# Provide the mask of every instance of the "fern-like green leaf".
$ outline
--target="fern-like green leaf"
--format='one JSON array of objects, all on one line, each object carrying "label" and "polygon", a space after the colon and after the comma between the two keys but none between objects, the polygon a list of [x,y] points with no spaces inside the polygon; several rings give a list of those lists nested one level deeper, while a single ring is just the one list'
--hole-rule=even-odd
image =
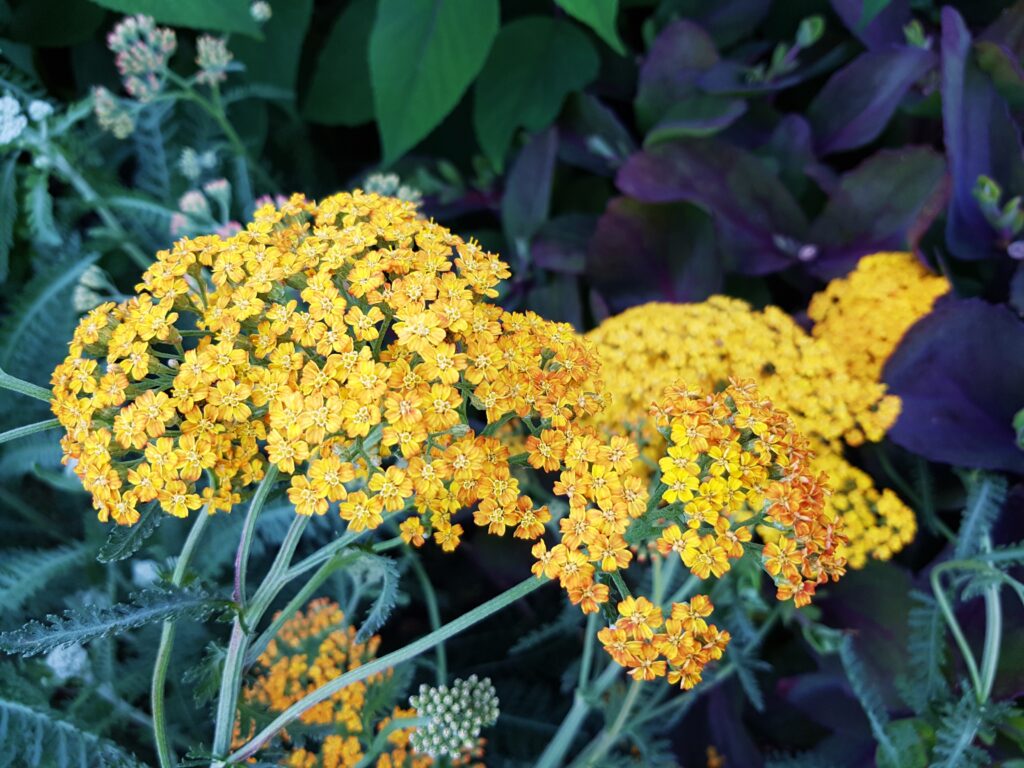
[{"label": "fern-like green leaf", "polygon": [[966,504],[955,550],[955,558],[960,559],[969,558],[981,550],[983,540],[990,532],[998,517],[1007,496],[1007,481],[1004,476],[980,471],[974,471],[961,475],[968,491]]},{"label": "fern-like green leaf", "polygon": [[364,584],[380,581],[379,591],[356,635],[357,642],[364,642],[381,628],[389,616],[397,601],[399,579],[399,573],[394,561],[389,558],[365,552],[349,568],[348,573],[355,579],[361,580]]},{"label": "fern-like green leaf", "polygon": [[933,699],[945,690],[947,684],[943,672],[946,661],[946,645],[945,622],[936,602],[930,595],[915,591],[910,595],[914,604],[909,613],[908,622],[909,627],[907,673],[903,693],[908,702],[917,713],[923,713]]},{"label": "fern-like green leaf", "polygon": [[14,229],[17,218],[17,154],[12,154],[0,170],[0,282],[6,281],[9,271],[9,263],[11,250],[14,242]]},{"label": "fern-like green leaf", "polygon": [[170,195],[170,174],[166,151],[166,146],[174,124],[168,118],[173,105],[168,102],[149,105],[137,114],[135,130],[132,135],[137,166],[134,181],[135,188],[160,200],[168,200]]},{"label": "fern-like green leaf", "polygon": [[37,246],[46,247],[55,247],[60,245],[63,239],[58,231],[53,212],[53,199],[49,189],[49,174],[44,172],[32,172],[26,176],[26,193],[25,208],[30,231],[33,243]]},{"label": "fern-like green leaf", "polygon": [[860,703],[869,721],[874,736],[881,752],[891,765],[898,765],[898,752],[887,732],[886,727],[890,721],[880,693],[869,678],[868,673],[854,647],[852,637],[847,634],[839,644],[839,655],[852,689]]},{"label": "fern-like green leaf", "polygon": [[946,707],[937,730],[932,762],[929,768],[979,768],[990,764],[990,760],[985,752],[973,744],[982,726],[984,719],[982,710],[978,703],[972,688],[965,686],[963,694],[957,702]]},{"label": "fern-like green leaf", "polygon": [[[12,304],[9,316],[0,325],[0,367],[10,373],[38,384],[47,384],[51,371],[66,353],[66,344],[72,334],[77,316],[71,297],[75,285],[86,268],[96,261],[97,255],[89,256],[56,264],[36,275],[21,291],[18,297]],[[15,397],[2,398],[8,410],[13,406]],[[24,398],[17,398],[19,405],[24,404]]]},{"label": "fern-like green leaf", "polygon": [[568,636],[574,636],[581,623],[581,615],[579,611],[566,603],[563,609],[555,619],[524,634],[512,645],[508,652],[511,656],[529,652],[554,640]]},{"label": "fern-like green leaf", "polygon": [[224,605],[222,601],[215,600],[203,592],[195,589],[175,590],[159,588],[134,593],[129,602],[106,607],[86,606],[80,609],[66,610],[62,616],[49,615],[45,622],[33,621],[17,630],[0,633],[0,651],[23,656],[32,656],[75,644],[85,644],[100,638],[111,636],[155,622],[182,617],[203,618]]},{"label": "fern-like green leaf", "polygon": [[0,697],[0,766],[51,766],[55,768],[118,768],[141,765],[134,757],[114,744],[43,708]]},{"label": "fern-like green leaf", "polygon": [[84,544],[78,544],[41,551],[5,551],[0,569],[0,612],[16,612],[52,579],[77,566],[86,559],[88,551]]},{"label": "fern-like green leaf", "polygon": [[100,549],[96,559],[103,563],[120,561],[132,556],[144,545],[146,541],[155,531],[163,520],[164,514],[156,503],[145,506],[140,513],[139,519],[133,526],[115,526],[109,534],[106,542]]}]

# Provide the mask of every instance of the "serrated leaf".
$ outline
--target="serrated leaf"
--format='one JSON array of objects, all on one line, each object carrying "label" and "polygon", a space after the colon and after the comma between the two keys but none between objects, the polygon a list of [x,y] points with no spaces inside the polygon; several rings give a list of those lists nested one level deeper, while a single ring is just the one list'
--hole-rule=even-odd
[{"label": "serrated leaf", "polygon": [[573,17],[590,27],[615,51],[621,55],[625,55],[626,51],[617,31],[616,24],[619,4],[618,0],[556,0],[557,4]]},{"label": "serrated leaf", "polygon": [[516,129],[520,127],[537,132],[554,121],[567,95],[583,88],[596,77],[600,60],[590,41],[582,31],[565,21],[537,16],[518,19],[502,28],[474,89],[474,125],[480,145],[492,163],[499,168],[503,166],[505,154]]},{"label": "serrated leaf", "polygon": [[147,105],[137,112],[135,128],[131,136],[136,162],[136,168],[133,180],[135,188],[157,199],[164,200],[170,197],[170,172],[166,152],[167,143],[173,133],[174,124],[169,118],[173,108],[173,102],[167,102]]},{"label": "serrated leaf", "polygon": [[369,60],[375,112],[383,146],[383,162],[390,164],[429,134],[455,106],[483,66],[498,31],[499,19],[499,0],[380,0],[369,44]]},{"label": "serrated leaf", "polygon": [[45,587],[49,581],[84,561],[88,550],[83,543],[72,545],[49,550],[5,550],[0,568],[0,611],[16,612],[34,595]]},{"label": "serrated leaf", "polygon": [[181,617],[203,618],[222,606],[224,602],[215,600],[205,593],[195,589],[175,590],[158,588],[136,592],[128,602],[106,607],[91,605],[67,610],[60,616],[49,614],[44,622],[32,621],[17,630],[0,633],[0,651],[28,657],[76,644],[84,644],[156,622]]},{"label": "serrated leaf", "polygon": [[[107,740],[86,730],[43,707],[24,704],[7,698],[0,698],[0,765],[12,765],[51,766],[55,768],[74,766],[78,768],[99,768],[135,766],[141,765],[134,756]],[[6,762],[10,758],[19,758],[24,762]]]},{"label": "serrated leaf", "polygon": [[260,27],[250,14],[250,0],[217,0],[213,2],[206,0],[175,0],[171,2],[164,0],[91,0],[98,5],[125,14],[141,14],[153,17],[157,22],[173,26],[215,31],[240,33],[259,39],[263,38]]},{"label": "serrated leaf", "polygon": [[922,713],[927,709],[932,699],[945,689],[947,685],[943,672],[946,661],[946,649],[945,622],[937,604],[931,596],[917,591],[910,594],[914,604],[908,615],[907,679],[904,688],[905,697],[917,713]]},{"label": "serrated leaf", "polygon": [[871,725],[872,731],[879,746],[880,752],[891,765],[899,765],[899,754],[886,729],[889,723],[889,717],[880,694],[872,681],[868,679],[868,673],[857,653],[850,635],[845,635],[839,645],[839,655],[851,687]]},{"label": "serrated leaf", "polygon": [[981,550],[983,540],[990,532],[999,515],[1007,496],[1007,481],[1004,476],[979,471],[962,474],[968,493],[955,549],[955,558],[960,559],[968,558]]},{"label": "serrated leaf", "polygon": [[62,238],[57,230],[53,213],[53,199],[49,190],[49,173],[30,173],[27,178],[25,207],[32,239],[37,246],[57,247],[61,244]]},{"label": "serrated leaf", "polygon": [[120,561],[128,558],[137,553],[163,521],[164,514],[157,504],[149,504],[141,510],[139,520],[132,526],[116,526],[112,528],[105,543],[98,552],[96,559],[100,562],[106,563]]},{"label": "serrated leaf", "polygon": [[983,723],[983,713],[972,688],[965,686],[965,690],[957,703],[946,706],[936,732],[936,741],[930,768],[979,768],[990,764],[990,760],[984,751],[974,745],[974,741]]},{"label": "serrated leaf", "polygon": [[347,572],[352,578],[360,580],[365,584],[380,581],[379,592],[370,607],[365,618],[356,635],[356,642],[365,642],[382,627],[396,604],[400,577],[397,567],[392,559],[363,551]]}]

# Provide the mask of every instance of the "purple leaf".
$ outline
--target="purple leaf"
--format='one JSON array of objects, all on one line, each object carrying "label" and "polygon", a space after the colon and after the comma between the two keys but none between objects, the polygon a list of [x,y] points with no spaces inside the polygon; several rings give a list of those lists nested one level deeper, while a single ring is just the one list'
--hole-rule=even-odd
[{"label": "purple leaf", "polygon": [[815,61],[789,74],[767,81],[751,82],[748,78],[750,67],[742,62],[727,60],[722,60],[701,77],[698,84],[704,90],[711,93],[744,97],[762,95],[777,92],[789,88],[830,71],[847,59],[851,53],[851,47],[844,43],[835,46]]},{"label": "purple leaf", "polygon": [[645,131],[662,117],[672,105],[695,92],[695,84],[702,74],[712,67],[718,60],[718,54],[712,38],[697,24],[684,20],[668,25],[655,39],[641,68],[635,107],[638,125]]},{"label": "purple leaf", "polygon": [[994,87],[971,58],[971,36],[959,14],[952,7],[942,9],[942,103],[945,140],[953,186],[947,221],[946,238],[949,250],[963,260],[988,258],[1005,249],[1006,243],[997,243],[997,234],[986,220],[972,192],[979,175],[986,175],[994,179],[1011,194],[1019,194],[1024,188],[1024,164],[1019,131],[1011,118],[1006,105],[999,97]]},{"label": "purple leaf", "polygon": [[729,126],[746,112],[746,103],[741,100],[706,94],[695,94],[679,101],[667,110],[662,117],[652,128],[645,139],[645,147],[673,139],[691,137],[704,137],[716,134]]},{"label": "purple leaf", "polygon": [[824,209],[811,228],[809,240],[818,248],[818,256],[810,265],[813,272],[826,280],[847,273],[861,256],[879,251],[904,249],[911,240],[910,235],[924,217],[934,215],[937,211],[934,201],[942,197],[945,178],[945,163],[941,155],[928,147],[910,147],[880,151],[843,176]]},{"label": "purple leaf", "polygon": [[571,95],[559,123],[560,142],[559,155],[562,160],[599,175],[610,176],[637,148],[631,135],[615,113],[592,95],[581,93]]},{"label": "purple leaf", "polygon": [[501,204],[501,213],[504,232],[508,243],[520,253],[547,218],[550,209],[551,191],[558,144],[557,128],[551,127],[533,136],[520,152],[510,170]]},{"label": "purple leaf", "polygon": [[861,25],[864,0],[831,0],[832,7],[848,29],[869,49],[876,49],[905,44],[903,27],[911,21],[910,0],[893,0],[866,25]]},{"label": "purple leaf", "polygon": [[936,65],[937,57],[932,52],[910,46],[905,46],[894,50],[864,53],[832,76],[808,107],[808,117],[815,135],[818,153],[825,154],[857,148],[874,140],[884,129],[910,88],[929,70]]},{"label": "purple leaf", "polygon": [[807,222],[802,210],[779,179],[762,160],[739,147],[712,139],[666,142],[636,154],[618,171],[617,185],[625,193],[642,202],[657,203],[685,201],[695,203],[711,214],[722,238],[725,251],[733,255],[739,271],[751,274],[764,274],[791,266],[806,234]]},{"label": "purple leaf", "polygon": [[1024,324],[1009,308],[975,299],[950,298],[940,300],[933,312],[914,325],[891,357],[884,370],[884,379],[892,392],[902,398],[902,413],[888,435],[894,442],[933,461],[967,467],[1024,472],[1024,452],[1016,446],[1012,418],[1024,405]]},{"label": "purple leaf", "polygon": [[531,262],[543,269],[549,271],[578,275],[584,273],[587,250],[597,222],[597,217],[589,214],[568,214],[552,218],[539,230],[530,249]]},{"label": "purple leaf", "polygon": [[695,207],[683,204],[647,205],[628,198],[613,198],[598,223],[587,254],[587,275],[591,283],[606,301],[611,311],[617,313],[630,306],[654,300],[678,302],[703,300],[722,288],[722,265],[715,251],[713,227],[708,216]]}]

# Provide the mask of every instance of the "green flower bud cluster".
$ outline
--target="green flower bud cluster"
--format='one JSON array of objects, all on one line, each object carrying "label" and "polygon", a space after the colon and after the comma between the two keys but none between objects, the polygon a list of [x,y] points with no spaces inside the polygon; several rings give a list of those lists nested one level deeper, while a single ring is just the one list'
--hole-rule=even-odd
[{"label": "green flower bud cluster", "polygon": [[493,725],[499,716],[499,703],[495,688],[489,678],[479,679],[475,674],[464,680],[456,680],[450,687],[444,685],[437,687],[421,685],[418,694],[410,697],[410,704],[416,711],[418,717],[429,719],[428,723],[417,728],[412,735],[412,743],[414,751],[434,757],[456,757],[463,751],[474,747],[483,728]]}]

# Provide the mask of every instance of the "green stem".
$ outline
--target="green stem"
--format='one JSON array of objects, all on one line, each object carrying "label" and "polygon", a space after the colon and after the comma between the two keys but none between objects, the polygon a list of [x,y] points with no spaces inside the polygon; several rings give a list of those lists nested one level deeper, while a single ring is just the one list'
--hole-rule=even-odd
[{"label": "green stem", "polygon": [[7,389],[42,401],[47,403],[51,402],[52,394],[49,390],[9,374],[0,368],[0,388]]},{"label": "green stem", "polygon": [[225,758],[220,764],[243,762],[257,753],[261,747],[280,731],[317,704],[327,700],[348,686],[413,658],[465,630],[539,588],[548,581],[531,577],[429,634],[398,650],[351,670],[320,687],[286,709],[252,739]]},{"label": "green stem", "polygon": [[61,427],[59,420],[55,418],[10,429],[0,433],[0,444],[16,440],[29,435]]},{"label": "green stem", "polygon": [[263,508],[272,489],[278,480],[279,472],[275,465],[269,464],[262,480],[252,498],[243,525],[243,529],[236,554],[235,565],[235,580],[233,598],[239,606],[239,610],[244,609],[246,598],[246,586],[247,566],[259,514]]},{"label": "green stem", "polygon": [[630,685],[615,718],[610,727],[606,728],[584,752],[571,764],[571,768],[578,766],[588,768],[597,764],[617,742],[620,734],[628,719],[639,695],[643,682],[638,680],[633,680]]},{"label": "green stem", "polygon": [[[1000,584],[990,584],[985,590],[986,628],[981,667],[981,684],[980,699],[983,703],[990,698],[994,684],[1000,653],[1002,630],[1002,610],[1000,600]],[[990,536],[985,535],[982,546],[984,551],[991,551],[991,546]]]},{"label": "green stem", "polygon": [[147,270],[153,261],[133,241],[131,236],[105,203],[102,198],[74,168],[60,152],[53,150],[49,157],[54,167],[79,195],[96,213],[103,222],[117,237],[120,247],[129,255],[139,268]]},{"label": "green stem", "polygon": [[246,654],[243,668],[252,666],[284,625],[307,601],[330,576],[336,570],[347,560],[339,553],[320,568],[275,617],[271,624],[258,637],[251,645]]},{"label": "green stem", "polygon": [[217,705],[213,743],[213,754],[224,754],[230,747],[250,629],[259,621],[260,615],[250,616],[245,615],[245,586],[247,563],[258,517],[278,477],[277,467],[270,464],[251,501],[243,527],[235,562],[235,600],[238,606],[225,656]]},{"label": "green stem", "polygon": [[[410,552],[407,558],[418,581],[423,594],[432,631],[437,631],[441,628],[440,614],[436,594],[428,575],[420,560],[419,555],[414,552]],[[446,685],[447,679],[447,657],[444,643],[440,641],[435,648],[436,668],[436,678],[438,686]]]},{"label": "green stem", "polygon": [[[151,703],[154,739],[158,758],[161,768],[172,768],[177,761],[172,753],[166,731],[165,694],[165,685],[175,633],[175,620],[171,619],[163,622],[151,684]],[[187,567],[203,531],[210,517],[210,509],[203,509],[196,518],[179,556],[171,578],[171,585],[180,586],[184,579]]]},{"label": "green stem", "polygon": [[695,575],[691,574],[689,578],[684,582],[668,600],[668,604],[674,604],[689,598],[696,590],[703,581]]},{"label": "green stem", "polygon": [[941,576],[945,571],[972,565],[969,561],[948,561],[932,569],[930,578],[932,589],[938,605],[960,651],[968,670],[976,694],[981,702],[982,687],[977,662],[955,615],[941,582]]}]

